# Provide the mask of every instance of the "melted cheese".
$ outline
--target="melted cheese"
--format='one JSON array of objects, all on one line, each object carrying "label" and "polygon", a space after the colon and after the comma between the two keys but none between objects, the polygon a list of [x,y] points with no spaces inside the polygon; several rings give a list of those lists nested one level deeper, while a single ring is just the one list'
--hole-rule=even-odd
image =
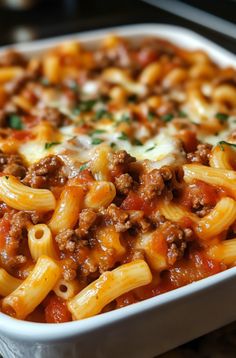
[{"label": "melted cheese", "polygon": [[200,140],[206,143],[211,143],[209,144],[215,145],[219,142],[224,140],[227,141],[229,137],[233,130],[236,130],[236,118],[235,116],[231,116],[227,121],[227,126],[225,130],[219,132],[219,133],[208,135],[203,135],[199,134],[198,137]]},{"label": "melted cheese", "polygon": [[[114,124],[108,124],[102,127],[104,132],[90,136],[89,135],[75,134],[75,126],[73,125],[61,128],[62,142],[58,145],[54,145],[49,149],[45,149],[45,143],[34,141],[30,141],[21,145],[19,151],[24,157],[28,164],[32,164],[44,157],[50,154],[55,154],[62,155],[65,160],[77,163],[87,162],[93,158],[94,152],[99,146],[110,145],[116,150],[124,150],[137,159],[142,161],[147,159],[155,163],[155,167],[159,168],[164,165],[177,164],[183,163],[185,157],[180,141],[174,138],[169,127],[161,129],[159,133],[146,141],[143,145],[133,145],[129,140],[129,138],[124,137],[122,133],[115,130]],[[140,126],[140,139],[143,132],[145,136],[145,127]],[[94,140],[99,139],[102,144],[94,145]],[[102,129],[98,125],[98,129]]]}]

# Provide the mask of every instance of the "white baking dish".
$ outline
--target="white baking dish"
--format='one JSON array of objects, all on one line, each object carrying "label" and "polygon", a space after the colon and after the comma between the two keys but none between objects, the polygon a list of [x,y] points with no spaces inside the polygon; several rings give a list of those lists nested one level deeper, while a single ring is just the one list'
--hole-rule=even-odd
[{"label": "white baking dish", "polygon": [[[64,357],[77,358],[151,358],[185,342],[235,320],[236,316],[235,304],[236,300],[236,268],[232,268],[226,271],[192,284],[133,305],[121,309],[83,320],[61,324],[42,324],[19,321],[0,313],[0,353],[6,358],[20,357],[29,358],[60,358]],[[144,24],[140,25],[128,26],[50,39],[16,46],[20,50],[29,55],[41,52],[68,38],[77,39],[92,46],[107,33],[115,32],[135,40],[145,36],[154,35],[167,39],[183,47],[190,49],[200,48],[208,52],[211,57],[219,64],[224,66],[231,65],[236,66],[236,56],[193,32],[177,26]]]}]

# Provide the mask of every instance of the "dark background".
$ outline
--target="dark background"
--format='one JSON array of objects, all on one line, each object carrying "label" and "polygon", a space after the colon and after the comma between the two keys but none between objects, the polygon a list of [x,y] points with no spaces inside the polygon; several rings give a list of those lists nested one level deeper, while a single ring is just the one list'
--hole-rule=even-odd
[{"label": "dark background", "polygon": [[[44,38],[64,34],[119,25],[137,23],[163,23],[181,25],[192,29],[198,32],[220,44],[232,51],[236,53],[236,42],[232,39],[186,20],[138,0],[37,0],[35,6],[26,10],[16,11],[2,6],[0,9],[0,45],[14,43],[20,38],[26,39],[37,38]],[[205,10],[230,21],[236,23],[236,2],[228,0],[189,0],[184,2]]]}]

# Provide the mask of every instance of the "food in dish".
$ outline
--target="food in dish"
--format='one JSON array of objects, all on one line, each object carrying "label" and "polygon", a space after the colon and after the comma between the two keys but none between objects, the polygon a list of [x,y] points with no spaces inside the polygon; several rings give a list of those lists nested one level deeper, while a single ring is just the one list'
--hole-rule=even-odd
[{"label": "food in dish", "polygon": [[13,50],[1,54],[0,61],[0,198],[1,202],[0,243],[0,281],[1,311],[16,318],[40,322],[59,323],[87,317],[131,304],[185,285],[224,270],[233,265],[236,259],[235,221],[236,217],[235,171],[236,121],[236,71],[232,68],[220,68],[202,51],[187,51],[161,39],[148,37],[137,43],[111,35],[106,38],[93,50],[76,42],[66,42],[39,56],[28,59]]}]

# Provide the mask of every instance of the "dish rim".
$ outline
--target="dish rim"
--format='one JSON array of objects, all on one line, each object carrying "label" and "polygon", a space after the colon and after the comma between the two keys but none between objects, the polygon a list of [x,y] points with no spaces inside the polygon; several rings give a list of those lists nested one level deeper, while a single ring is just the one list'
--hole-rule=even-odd
[{"label": "dish rim", "polygon": [[[233,278],[236,274],[236,266],[214,275],[201,280],[162,294],[128,306],[115,310],[81,320],[57,324],[43,323],[38,323],[20,320],[15,319],[0,312],[0,330],[5,336],[13,338],[18,341],[22,340],[29,342],[33,340],[37,342],[53,342],[60,341],[90,332],[115,323],[166,305],[174,301],[194,295]],[[236,65],[236,55],[195,32],[181,26],[150,23],[144,23],[132,25],[118,26],[60,36],[19,44],[0,47],[0,51],[13,47],[18,50],[28,55],[32,52],[40,52],[49,49],[59,43],[69,39],[79,39],[81,43],[85,43],[96,42],[102,39],[106,34],[113,33],[117,33],[124,37],[149,36],[154,36],[163,37],[172,41],[174,36],[178,39],[177,43],[181,46],[186,47],[180,38],[180,35],[185,37],[185,41],[191,37],[196,41],[202,43],[201,48],[206,51],[215,61],[220,63],[224,62],[228,65]]]}]

